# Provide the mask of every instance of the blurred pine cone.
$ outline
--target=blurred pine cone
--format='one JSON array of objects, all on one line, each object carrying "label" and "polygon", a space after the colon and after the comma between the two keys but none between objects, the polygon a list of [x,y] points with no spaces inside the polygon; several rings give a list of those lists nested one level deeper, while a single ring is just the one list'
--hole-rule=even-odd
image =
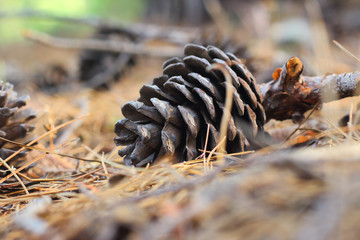
[{"label": "blurred pine cone", "polygon": [[[19,142],[27,142],[28,133],[34,129],[34,126],[27,123],[27,122],[36,117],[36,112],[30,109],[18,110],[25,106],[29,96],[17,97],[17,93],[13,89],[13,85],[7,82],[7,83],[2,82],[0,85],[0,137],[5,138],[9,140],[15,140],[24,139]],[[20,148],[0,139],[0,157],[4,160]],[[26,152],[23,151],[15,157],[7,162],[10,166],[19,167],[21,163]],[[7,168],[1,164],[0,171],[0,178],[8,174]]]},{"label": "blurred pine cone", "polygon": [[[133,54],[112,52],[112,51],[93,50],[85,49],[80,53],[79,62],[79,77],[80,81],[87,82],[87,85],[94,88],[99,87],[108,87],[109,82],[113,82],[118,80],[124,72],[127,67],[134,65],[135,61],[135,57]],[[104,27],[97,30],[97,31],[92,38],[97,39],[103,40],[122,41],[127,41],[131,42],[136,41],[137,37],[133,34],[124,30],[119,28],[114,28]]]},{"label": "blurred pine cone", "polygon": [[225,79],[221,71],[208,69],[214,62],[223,65],[232,77],[233,101],[227,136],[227,153],[244,151],[247,138],[248,144],[256,141],[256,137],[263,131],[263,125],[265,121],[265,114],[262,105],[262,97],[256,85],[256,81],[241,61],[232,54],[224,52],[213,46],[204,47],[193,44],[187,44],[184,50],[185,57],[181,59],[177,57],[165,61],[163,65],[163,75],[154,79],[152,85],[144,85],[140,90],[140,98],[136,101],[130,101],[123,106],[122,111],[125,118],[118,121],[115,126],[115,142],[117,146],[127,145],[119,151],[119,156],[125,156],[124,161],[127,165],[143,166],[154,161],[162,156],[167,154],[175,156],[179,161],[185,161],[193,159],[200,155],[199,149],[204,149],[208,125],[210,130],[209,135],[207,149],[212,149],[218,144],[219,130],[225,102]]},{"label": "blurred pine cone", "polygon": [[63,89],[66,85],[70,83],[71,78],[69,73],[67,69],[65,69],[62,65],[56,64],[51,64],[37,71],[32,78],[32,81],[34,85],[35,85],[37,89],[50,94],[56,93]]}]

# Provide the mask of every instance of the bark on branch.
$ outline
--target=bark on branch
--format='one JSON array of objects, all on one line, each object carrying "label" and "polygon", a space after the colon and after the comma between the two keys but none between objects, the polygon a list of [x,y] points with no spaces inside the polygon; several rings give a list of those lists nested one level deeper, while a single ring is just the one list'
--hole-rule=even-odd
[{"label": "bark on branch", "polygon": [[302,76],[303,69],[303,65],[299,58],[293,56],[283,67],[275,70],[272,81],[265,84],[260,85],[260,89],[264,99],[263,103],[266,113],[267,119],[271,119],[282,120],[291,119],[295,122],[301,121],[304,117],[305,112],[313,108],[318,104],[320,107],[322,103],[328,102],[348,97],[360,95],[360,72],[354,72],[339,74],[333,74],[322,76],[310,77],[306,76]]}]

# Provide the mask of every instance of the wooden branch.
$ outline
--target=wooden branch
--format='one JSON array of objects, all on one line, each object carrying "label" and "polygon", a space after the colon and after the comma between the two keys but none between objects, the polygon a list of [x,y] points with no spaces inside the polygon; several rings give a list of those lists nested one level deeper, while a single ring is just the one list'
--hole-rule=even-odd
[{"label": "wooden branch", "polygon": [[183,52],[182,48],[174,47],[146,47],[142,44],[137,44],[130,42],[118,41],[110,40],[88,39],[78,39],[64,38],[54,37],[50,35],[43,33],[31,30],[26,30],[24,33],[25,38],[48,46],[67,49],[87,49],[107,51],[129,53],[129,54],[144,55],[158,57],[165,57],[182,56]]},{"label": "wooden branch", "polygon": [[42,19],[59,21],[66,22],[82,24],[90,26],[97,28],[104,27],[112,27],[117,26],[118,28],[120,24],[113,21],[94,17],[90,18],[82,18],[68,17],[58,16],[44,12],[42,12],[30,9],[26,9],[16,12],[7,12],[1,11],[0,14],[0,19],[19,18],[35,18]]},{"label": "wooden branch", "polygon": [[145,39],[161,39],[166,40],[170,42],[179,44],[184,45],[189,42],[190,42],[199,35],[201,29],[192,27],[191,28],[181,27],[167,27],[141,23],[131,23],[106,19],[99,18],[95,17],[89,18],[85,18],[69,17],[59,16],[43,12],[27,9],[29,10],[25,10],[11,13],[0,11],[0,19],[17,18],[34,18],[64,22],[80,24],[90,26],[98,29],[103,28],[115,28],[129,33],[140,38]]},{"label": "wooden branch", "polygon": [[299,58],[293,56],[282,68],[276,69],[273,75],[274,80],[265,84],[259,86],[264,99],[263,105],[266,113],[267,119],[273,119],[280,120],[291,119],[295,122],[301,121],[304,117],[304,113],[319,104],[320,108],[322,103],[328,102],[348,97],[360,95],[360,72],[354,72],[339,74],[333,74],[322,76],[310,77],[306,76],[302,76],[303,69],[303,65]]}]

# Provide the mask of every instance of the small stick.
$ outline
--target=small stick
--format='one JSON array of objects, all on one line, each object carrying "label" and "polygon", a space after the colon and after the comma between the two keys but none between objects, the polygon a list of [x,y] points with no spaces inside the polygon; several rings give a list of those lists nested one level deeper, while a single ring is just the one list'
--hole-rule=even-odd
[{"label": "small stick", "polygon": [[[226,135],[218,144],[218,145],[214,147],[215,148],[211,150],[207,159],[207,163],[209,163],[212,156],[216,151],[223,143],[226,139]],[[224,156],[223,157],[224,159]]]},{"label": "small stick", "polygon": [[315,111],[317,109],[318,105],[318,103],[311,111],[306,118],[305,118],[299,123],[298,127],[291,132],[286,138],[284,142],[285,142],[291,138],[301,127],[310,117]]},{"label": "small stick", "polygon": [[9,166],[1,157],[0,160],[4,165],[14,176],[20,184],[24,190],[27,196],[28,194],[29,196],[29,191],[27,189],[25,185],[18,175],[15,173],[14,168]]},{"label": "small stick", "polygon": [[[220,129],[220,133],[219,140],[226,138],[228,127],[229,122],[231,115],[231,111],[233,99],[233,94],[232,90],[230,86],[232,86],[232,79],[229,73],[226,69],[224,65],[220,64],[213,64],[210,69],[217,69],[221,71],[222,71],[226,81],[226,88],[225,105],[223,113],[221,120]],[[226,149],[226,141],[222,141],[221,145],[220,143],[219,145],[219,149],[221,153],[225,153]]]},{"label": "small stick", "polygon": [[105,173],[106,174],[106,178],[109,178],[109,173],[106,167],[104,160],[104,153],[103,151],[101,158],[102,165]]},{"label": "small stick", "polygon": [[211,125],[207,124],[207,130],[205,142],[203,154],[202,154],[203,156],[204,168],[207,169],[206,160],[206,151],[208,143],[209,134],[210,130],[210,126]]},{"label": "small stick", "polygon": [[[27,145],[23,145],[21,148],[11,155],[4,160],[3,160],[2,164],[4,164],[11,159],[24,150],[40,140],[41,139],[62,128],[72,123],[77,120],[87,116],[88,115],[77,118],[76,118],[60,125],[50,131],[47,132],[42,135],[29,143]],[[19,172],[30,165],[42,158],[44,156],[48,154],[49,153],[45,153],[27,163],[22,166],[1,179],[0,180],[0,184],[7,180],[8,179],[15,174]],[[58,148],[62,147],[64,145],[61,145],[57,147]],[[55,149],[53,150],[56,150],[56,147]],[[0,165],[1,167],[1,163]]]},{"label": "small stick", "polygon": [[[28,147],[32,146],[33,144],[37,142],[41,139],[66,126],[72,123],[77,120],[81,119],[88,116],[89,115],[85,115],[71,120],[60,125],[50,131],[49,131],[45,133],[39,137],[33,140],[29,143],[22,147],[14,153],[5,159],[4,162],[6,162],[10,160],[18,154],[23,151]],[[0,179],[0,183],[2,183],[1,181]],[[0,165],[1,167],[1,163]]]},{"label": "small stick", "polygon": [[140,55],[144,55],[158,57],[165,57],[182,56],[182,49],[175,47],[157,47],[147,48],[142,44],[136,44],[131,42],[127,42],[110,40],[88,39],[76,39],[55,37],[48,34],[36,31],[30,30],[26,30],[24,33],[24,37],[30,40],[49,46],[58,48],[71,49],[87,49],[126,53]]},{"label": "small stick", "polygon": [[51,182],[60,181],[64,181],[66,182],[71,180],[67,179],[45,179],[45,178],[43,179],[39,178],[41,179],[35,178],[36,179],[32,178],[31,178],[27,176],[26,175],[19,172],[17,174],[22,177],[29,181],[34,182]]},{"label": "small stick", "polygon": [[[44,192],[39,192],[31,193],[28,195],[22,195],[11,198],[4,199],[0,199],[0,206],[3,205],[7,204],[12,203],[23,201],[27,201],[33,199],[31,198],[46,196],[44,195],[49,195],[64,192],[63,188],[59,190],[55,190]],[[76,187],[71,187],[73,188],[68,188],[67,191],[71,191],[78,190],[78,188]]]},{"label": "small stick", "polygon": [[341,44],[335,40],[333,40],[333,43],[343,51],[355,59],[359,62],[360,62],[360,59],[357,57],[352,53],[348,50]]},{"label": "small stick", "polygon": [[[239,156],[248,154],[256,152],[254,150],[250,150],[250,151],[239,152],[235,153],[227,154],[224,156]],[[212,151],[205,151],[206,152],[204,153],[209,153]],[[200,148],[200,151],[204,151],[205,150],[201,150]],[[219,156],[214,156],[217,157]]]}]

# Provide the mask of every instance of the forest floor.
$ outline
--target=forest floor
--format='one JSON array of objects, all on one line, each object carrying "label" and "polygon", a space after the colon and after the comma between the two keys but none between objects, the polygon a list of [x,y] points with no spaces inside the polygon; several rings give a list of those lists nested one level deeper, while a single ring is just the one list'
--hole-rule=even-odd
[{"label": "forest floor", "polygon": [[[326,125],[322,130],[315,133],[302,129],[282,144],[257,151],[242,158],[231,158],[231,162],[222,162],[212,158],[173,164],[171,159],[165,159],[147,168],[137,168],[124,166],[113,141],[114,135],[113,130],[115,122],[122,118],[121,106],[128,101],[136,99],[141,86],[149,82],[161,72],[162,60],[151,58],[138,59],[136,66],[128,70],[124,77],[107,91],[98,91],[87,89],[75,89],[51,95],[29,88],[26,93],[32,97],[27,106],[37,110],[35,135],[41,138],[35,148],[27,155],[27,162],[33,161],[37,164],[24,174],[27,178],[21,177],[28,192],[16,181],[1,186],[0,209],[0,239],[223,239],[239,239],[241,235],[249,239],[354,239],[360,235],[358,224],[360,217],[360,165],[358,125],[354,124],[349,127],[338,127],[337,123],[340,118],[354,109],[360,98],[356,97],[326,104],[311,116],[305,125],[310,127]],[[76,66],[77,52],[60,50],[32,44],[0,49],[1,57],[13,56],[28,73],[42,64],[58,63],[70,68]],[[279,135],[288,135],[298,126],[290,121],[280,122],[272,121],[266,124],[266,129]]]}]

